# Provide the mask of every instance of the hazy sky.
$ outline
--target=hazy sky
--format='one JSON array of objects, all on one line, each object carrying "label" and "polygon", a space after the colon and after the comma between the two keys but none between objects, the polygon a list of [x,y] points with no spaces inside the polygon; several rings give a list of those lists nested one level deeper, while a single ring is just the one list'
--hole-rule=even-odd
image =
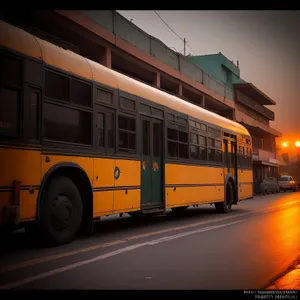
[{"label": "hazy sky", "polygon": [[[241,78],[252,83],[275,101],[278,105],[267,107],[275,112],[275,122],[270,122],[270,125],[284,133],[295,133],[300,135],[300,98],[297,90],[300,85],[300,11],[177,11],[157,11],[160,15],[179,36],[186,39],[193,50],[199,55],[216,53],[221,52],[236,63],[238,59],[241,72]],[[125,17],[149,34],[158,38],[170,47],[175,47],[177,51],[183,53],[183,43],[158,17],[155,12],[150,11],[117,11]],[[192,52],[187,47],[187,53]]]}]

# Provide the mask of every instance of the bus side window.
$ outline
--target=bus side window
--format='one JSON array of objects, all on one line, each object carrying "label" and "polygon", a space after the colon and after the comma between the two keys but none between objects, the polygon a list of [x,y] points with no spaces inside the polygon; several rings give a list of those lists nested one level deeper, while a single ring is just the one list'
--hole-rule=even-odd
[{"label": "bus side window", "polygon": [[122,152],[132,153],[136,153],[136,121],[135,117],[132,117],[121,115],[118,116],[119,140],[119,150]]},{"label": "bus side window", "polygon": [[40,123],[41,101],[41,92],[40,90],[35,88],[29,87],[28,90],[27,100],[28,102],[27,109],[28,107],[28,121],[27,123],[28,129],[27,136],[28,134],[28,139],[32,141],[39,141],[40,137]]},{"label": "bus side window", "polygon": [[0,55],[0,121],[0,134],[7,137],[20,137],[21,133],[21,122],[22,118],[21,111],[22,104],[21,102],[22,80],[22,60],[12,56],[4,54],[1,50]]}]

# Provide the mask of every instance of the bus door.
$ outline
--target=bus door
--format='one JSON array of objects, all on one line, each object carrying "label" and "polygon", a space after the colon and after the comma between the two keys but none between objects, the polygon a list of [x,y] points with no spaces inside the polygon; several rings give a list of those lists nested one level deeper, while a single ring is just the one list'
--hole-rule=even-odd
[{"label": "bus door", "polygon": [[230,172],[236,181],[237,177],[237,146],[236,141],[230,141],[229,147],[229,151],[231,154],[231,159],[230,163],[231,163],[230,167]]},{"label": "bus door", "polygon": [[229,173],[233,176],[236,181],[237,177],[237,148],[236,141],[232,139],[223,138],[223,143],[224,163],[224,175],[225,177],[227,173]]},{"label": "bus door", "polygon": [[142,138],[142,149],[141,172],[141,207],[143,208],[155,206],[161,206],[163,203],[163,138],[163,122],[160,120],[146,116],[141,116]]}]

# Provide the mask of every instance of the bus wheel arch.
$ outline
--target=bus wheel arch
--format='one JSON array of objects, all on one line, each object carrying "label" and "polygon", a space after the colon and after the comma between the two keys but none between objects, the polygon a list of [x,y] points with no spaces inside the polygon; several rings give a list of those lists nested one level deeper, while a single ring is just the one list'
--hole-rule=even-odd
[{"label": "bus wheel arch", "polygon": [[39,192],[37,204],[37,221],[39,222],[41,218],[41,204],[43,200],[43,193],[46,189],[49,184],[56,178],[66,178],[72,181],[75,185],[80,195],[82,207],[82,215],[80,227],[80,231],[87,233],[91,233],[93,228],[93,193],[91,184],[89,179],[85,171],[78,165],[74,163],[58,163],[49,169],[43,178]]},{"label": "bus wheel arch", "polygon": [[233,176],[229,173],[225,175],[224,186],[225,190],[224,191],[224,196],[226,200],[227,194],[227,190],[228,184],[232,184],[231,185],[233,189],[233,204],[237,204],[238,203],[237,186],[236,181]]}]

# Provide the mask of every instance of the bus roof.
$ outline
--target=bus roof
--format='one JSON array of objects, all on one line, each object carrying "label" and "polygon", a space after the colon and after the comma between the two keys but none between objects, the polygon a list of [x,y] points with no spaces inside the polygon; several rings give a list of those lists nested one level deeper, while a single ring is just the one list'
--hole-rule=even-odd
[{"label": "bus roof", "polygon": [[143,83],[117,72],[68,50],[66,50],[44,40],[40,39],[25,31],[0,20],[1,35],[0,36],[0,45],[43,61],[50,65],[85,78],[91,80],[97,81],[113,88],[117,88],[128,93],[144,98],[200,120],[208,122],[228,130],[245,135],[250,136],[249,132],[245,127],[238,123],[193,104]]}]

